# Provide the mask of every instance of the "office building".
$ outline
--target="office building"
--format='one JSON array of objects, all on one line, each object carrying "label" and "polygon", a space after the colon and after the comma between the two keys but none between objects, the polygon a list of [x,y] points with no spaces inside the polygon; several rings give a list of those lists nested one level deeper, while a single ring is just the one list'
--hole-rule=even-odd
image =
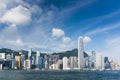
[{"label": "office building", "polygon": [[22,69],[24,67],[25,55],[22,54],[21,57],[21,63]]},{"label": "office building", "polygon": [[110,63],[108,57],[104,57],[104,68],[106,69],[110,69],[111,68]]},{"label": "office building", "polygon": [[43,57],[39,57],[39,61],[38,62],[39,64],[38,65],[40,69],[44,68],[44,61]]},{"label": "office building", "polygon": [[102,55],[98,54],[96,54],[96,69],[104,69],[104,57],[103,59]]},{"label": "office building", "polygon": [[92,51],[92,68],[95,68],[96,66],[96,52],[94,51]]},{"label": "office building", "polygon": [[30,49],[28,53],[28,58],[29,60],[32,54],[32,49]]},{"label": "office building", "polygon": [[49,55],[44,55],[44,67],[45,69],[49,69]]},{"label": "office building", "polygon": [[83,49],[84,51],[83,41],[83,37],[79,37],[78,40],[78,69],[83,69],[84,67],[84,52]]},{"label": "office building", "polygon": [[21,63],[20,58],[21,60],[20,56],[15,56],[16,64],[17,69],[20,69],[21,65]]},{"label": "office building", "polygon": [[0,59],[5,59],[5,53],[0,53]]},{"label": "office building", "polygon": [[69,69],[68,64],[68,58],[67,57],[63,57],[63,70],[68,70]]},{"label": "office building", "polygon": [[30,69],[31,68],[30,64],[30,60],[28,59],[24,61],[24,69]]},{"label": "office building", "polygon": [[73,56],[69,57],[70,68],[73,69],[77,68],[77,62],[78,64],[77,59],[77,57]]},{"label": "office building", "polygon": [[40,52],[38,50],[36,53],[36,65],[38,65],[39,58],[40,56]]},{"label": "office building", "polygon": [[9,54],[6,55],[6,60],[11,60],[11,55]]}]

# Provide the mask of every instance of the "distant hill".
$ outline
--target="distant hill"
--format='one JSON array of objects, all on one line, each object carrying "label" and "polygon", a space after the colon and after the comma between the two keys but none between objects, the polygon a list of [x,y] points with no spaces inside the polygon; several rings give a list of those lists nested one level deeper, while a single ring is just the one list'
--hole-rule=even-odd
[{"label": "distant hill", "polygon": [[[74,49],[70,51],[61,52],[57,53],[53,53],[54,56],[56,54],[57,56],[58,54],[61,60],[64,56],[68,57],[73,56],[78,56],[78,49]],[[87,57],[88,55],[85,51],[84,53],[84,57]]]},{"label": "distant hill", "polygon": [[0,48],[0,53],[6,53],[6,54],[10,53],[14,53],[16,51],[10,50],[12,49],[3,48],[1,50]]},{"label": "distant hill", "polygon": [[[61,60],[64,56],[68,57],[73,56],[78,56],[78,49],[74,49],[72,50],[63,52],[53,53],[51,54],[54,55],[59,55],[59,57]],[[19,55],[19,51],[22,51],[23,54],[27,56],[26,57],[27,59],[28,51],[22,50],[17,51],[5,48],[1,48],[3,49],[0,49],[0,53],[4,53],[8,54],[13,53],[15,55]],[[85,51],[84,53],[84,57],[87,57],[88,55]],[[41,56],[44,56],[45,54],[46,53],[41,53]],[[37,52],[34,51],[31,53],[35,54]]]},{"label": "distant hill", "polygon": [[1,50],[0,48],[0,53],[12,54],[11,53],[18,55],[19,53],[19,51],[22,51],[24,53],[22,54],[27,54],[28,52],[29,51],[22,50],[15,51],[15,50],[10,49],[6,48],[2,48]]}]

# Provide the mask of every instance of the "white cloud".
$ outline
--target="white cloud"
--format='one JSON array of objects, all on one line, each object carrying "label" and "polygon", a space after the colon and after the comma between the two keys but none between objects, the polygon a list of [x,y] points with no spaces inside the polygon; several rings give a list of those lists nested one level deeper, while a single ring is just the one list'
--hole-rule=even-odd
[{"label": "white cloud", "polygon": [[13,34],[17,32],[17,28],[15,24],[11,24],[11,25],[7,27],[2,31],[5,33],[9,33],[9,34],[13,33]]},{"label": "white cloud", "polygon": [[19,38],[16,40],[6,40],[5,43],[10,45],[17,46],[17,47],[20,46],[24,46],[23,41]]},{"label": "white cloud", "polygon": [[52,36],[55,37],[60,37],[64,35],[65,33],[62,29],[54,28],[52,30]]},{"label": "white cloud", "polygon": [[41,14],[43,12],[41,8],[36,5],[33,5],[30,9],[32,13],[37,13]]},{"label": "white cloud", "polygon": [[[73,44],[74,45],[69,37],[62,37],[66,34],[65,33],[62,29],[57,28],[53,28],[53,22],[55,22],[53,18],[56,16],[55,11],[53,9],[49,10],[45,10],[36,5],[32,6],[28,3],[23,0],[2,0],[3,3],[0,5],[0,10],[2,13],[0,12],[1,16],[0,17],[0,22],[7,24],[0,32],[0,43],[3,45],[0,45],[0,46],[4,47],[2,46],[13,48],[25,48],[43,49],[47,49],[53,51],[61,51],[71,49],[73,48]],[[17,27],[18,25],[21,26],[21,24],[25,24],[30,22],[31,21],[31,17],[33,15],[38,16],[40,17],[32,17],[32,25],[35,27],[31,27],[31,29],[26,33],[24,31],[24,27]],[[51,28],[52,30],[52,37],[50,37],[51,35]],[[30,35],[28,36],[27,34],[28,34]],[[24,33],[25,35],[22,34]],[[21,31],[22,29],[23,31]],[[32,36],[32,40],[31,38]],[[68,45],[69,43],[69,47]],[[16,4],[13,4],[14,3]],[[44,24],[45,23],[47,24]]]},{"label": "white cloud", "polygon": [[2,16],[6,9],[6,4],[5,4],[1,2],[0,5],[0,18]]},{"label": "white cloud", "polygon": [[63,15],[70,13],[69,14],[72,12],[74,12],[74,11],[79,9],[87,5],[89,5],[95,2],[96,2],[96,0],[92,0],[88,1],[90,0],[86,1],[79,0],[75,2],[77,3],[69,8],[65,8],[61,13]]},{"label": "white cloud", "polygon": [[119,56],[120,58],[120,53],[119,55],[120,51],[119,48],[120,50],[120,37],[118,35],[117,37],[107,38],[104,45],[105,46],[105,50],[104,51],[103,49],[104,55],[106,55],[112,58],[117,61],[120,61]]},{"label": "white cloud", "polygon": [[7,26],[0,32],[0,36],[2,40],[13,39],[17,39],[19,36],[17,28],[15,24],[10,24],[12,25]]},{"label": "white cloud", "polygon": [[52,47],[52,50],[55,51],[59,52],[68,50],[72,50],[74,48],[75,44],[72,40],[71,42],[68,43],[70,44],[61,43],[57,43],[57,45]]},{"label": "white cloud", "polygon": [[68,37],[63,37],[62,40],[63,43],[69,43],[71,39]]},{"label": "white cloud", "polygon": [[84,43],[87,43],[91,41],[91,38],[87,36],[86,35],[83,39]]},{"label": "white cloud", "polygon": [[31,21],[31,12],[26,8],[21,5],[18,6],[7,11],[0,20],[1,22],[5,22],[14,24],[18,25],[22,24],[26,24]]},{"label": "white cloud", "polygon": [[24,44],[21,38],[20,39],[20,34],[19,36],[17,28],[15,24],[12,24],[8,26],[3,29],[0,33],[0,38],[1,36],[0,40],[1,46],[3,46],[12,48],[15,47],[13,48],[23,47],[24,45]]},{"label": "white cloud", "polygon": [[16,42],[17,45],[23,46],[23,41],[21,39],[17,39]]},{"label": "white cloud", "polygon": [[120,37],[116,37],[114,38],[110,38],[106,40],[106,48],[112,48],[110,50],[118,51],[120,48],[120,44],[119,46],[120,42]]},{"label": "white cloud", "polygon": [[94,30],[87,33],[85,34],[88,35],[96,35],[94,34],[105,32],[113,29],[120,28],[120,23],[116,23],[111,25],[107,26],[109,25],[102,27],[104,28],[99,28]]}]

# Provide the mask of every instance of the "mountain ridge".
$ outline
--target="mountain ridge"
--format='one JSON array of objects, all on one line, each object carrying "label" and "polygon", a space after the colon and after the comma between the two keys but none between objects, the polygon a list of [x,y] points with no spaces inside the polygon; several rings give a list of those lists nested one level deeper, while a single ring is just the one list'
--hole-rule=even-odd
[{"label": "mountain ridge", "polygon": [[[78,54],[78,49],[74,49],[70,50],[62,52],[55,52],[50,54],[55,55],[59,55],[59,58],[62,59],[64,57],[76,56],[77,58]],[[28,55],[28,51],[24,50],[20,50],[16,51],[11,49],[5,48],[1,48],[0,51],[0,53],[4,53],[9,54],[13,53],[15,55],[19,55],[19,51],[23,51],[21,52],[27,56]],[[84,53],[84,57],[87,57],[88,55],[85,51]],[[42,57],[43,56],[47,53],[41,53]],[[34,51],[31,53],[35,54],[37,52]]]}]

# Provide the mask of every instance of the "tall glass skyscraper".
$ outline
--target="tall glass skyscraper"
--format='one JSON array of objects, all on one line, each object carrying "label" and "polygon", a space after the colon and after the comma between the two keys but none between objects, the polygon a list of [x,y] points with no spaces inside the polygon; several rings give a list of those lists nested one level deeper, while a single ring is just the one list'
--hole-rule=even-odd
[{"label": "tall glass skyscraper", "polygon": [[83,69],[84,67],[84,48],[83,41],[83,37],[79,37],[78,40],[78,69]]},{"label": "tall glass skyscraper", "polygon": [[40,56],[40,52],[38,50],[36,53],[36,64],[38,65],[39,58]]}]

